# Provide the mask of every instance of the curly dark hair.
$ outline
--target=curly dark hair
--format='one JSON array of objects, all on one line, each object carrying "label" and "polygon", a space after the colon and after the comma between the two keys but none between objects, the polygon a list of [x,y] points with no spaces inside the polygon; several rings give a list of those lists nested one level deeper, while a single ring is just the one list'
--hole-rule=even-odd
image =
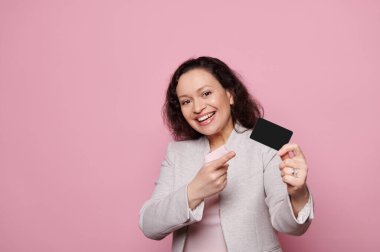
[{"label": "curly dark hair", "polygon": [[181,111],[179,100],[176,93],[176,86],[177,88],[179,78],[185,73],[193,69],[200,68],[205,70],[212,74],[224,88],[230,92],[233,97],[234,103],[231,107],[231,112],[233,123],[237,122],[246,128],[250,129],[253,128],[258,118],[263,117],[264,113],[263,107],[249,93],[247,89],[234,71],[227,66],[224,62],[216,58],[203,56],[198,58],[192,58],[186,61],[179,66],[172,76],[166,93],[166,97],[163,109],[163,118],[165,123],[171,132],[175,140],[187,140],[200,138],[203,135],[192,128],[185,119]]}]

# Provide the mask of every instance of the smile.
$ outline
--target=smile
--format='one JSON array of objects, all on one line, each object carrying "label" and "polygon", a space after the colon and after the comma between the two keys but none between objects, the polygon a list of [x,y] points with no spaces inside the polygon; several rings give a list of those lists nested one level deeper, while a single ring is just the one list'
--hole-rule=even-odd
[{"label": "smile", "polygon": [[197,118],[198,123],[199,122],[202,122],[212,117],[215,113],[216,112],[213,112],[209,113],[199,118]]}]

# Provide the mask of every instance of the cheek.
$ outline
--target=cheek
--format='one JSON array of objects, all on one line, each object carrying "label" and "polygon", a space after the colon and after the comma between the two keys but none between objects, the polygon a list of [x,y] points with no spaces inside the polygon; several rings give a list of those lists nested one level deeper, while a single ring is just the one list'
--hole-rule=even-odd
[{"label": "cheek", "polygon": [[209,97],[208,104],[215,107],[219,107],[220,105],[220,101],[221,97],[217,96],[212,96],[214,97],[210,98]]},{"label": "cheek", "polygon": [[229,118],[227,117],[231,116],[231,109],[230,100],[226,97],[220,97],[221,99],[219,101],[219,107],[222,112],[223,116]]},{"label": "cheek", "polygon": [[223,109],[224,111],[225,109],[230,107],[230,101],[228,97],[221,95],[217,96],[219,97],[215,97],[209,102],[216,106]]},{"label": "cheek", "polygon": [[184,118],[188,121],[190,117],[189,108],[185,107],[181,107],[181,112]]}]

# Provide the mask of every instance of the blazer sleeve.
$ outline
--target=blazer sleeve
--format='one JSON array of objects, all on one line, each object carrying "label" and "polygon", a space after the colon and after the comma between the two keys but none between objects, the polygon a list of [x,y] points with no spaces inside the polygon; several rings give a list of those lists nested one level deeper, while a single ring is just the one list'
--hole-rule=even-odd
[{"label": "blazer sleeve", "polygon": [[268,148],[263,154],[264,168],[264,187],[266,196],[265,201],[269,209],[272,225],[277,231],[292,235],[301,235],[305,233],[311,223],[312,216],[305,221],[304,223],[300,224],[295,217],[291,207],[290,198],[287,191],[287,186],[282,180],[279,165],[282,161],[276,151]]},{"label": "blazer sleeve", "polygon": [[139,226],[145,236],[151,239],[158,240],[162,239],[172,232],[185,226],[201,220],[202,218],[204,206],[204,201],[193,210],[189,209],[187,194],[187,184],[182,186],[176,190],[174,190],[175,160],[173,141],[168,146],[166,157],[161,166],[160,174],[158,179],[155,183],[155,189],[150,199],[144,203],[140,211]]}]

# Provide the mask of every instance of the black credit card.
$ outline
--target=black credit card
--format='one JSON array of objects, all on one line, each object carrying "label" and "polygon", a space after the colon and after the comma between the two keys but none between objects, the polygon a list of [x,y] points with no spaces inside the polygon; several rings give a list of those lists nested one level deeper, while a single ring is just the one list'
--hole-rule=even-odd
[{"label": "black credit card", "polygon": [[262,118],[259,118],[256,123],[252,132],[250,138],[263,144],[274,149],[279,150],[284,144],[288,143],[293,133],[293,132],[289,130],[271,122]]}]

